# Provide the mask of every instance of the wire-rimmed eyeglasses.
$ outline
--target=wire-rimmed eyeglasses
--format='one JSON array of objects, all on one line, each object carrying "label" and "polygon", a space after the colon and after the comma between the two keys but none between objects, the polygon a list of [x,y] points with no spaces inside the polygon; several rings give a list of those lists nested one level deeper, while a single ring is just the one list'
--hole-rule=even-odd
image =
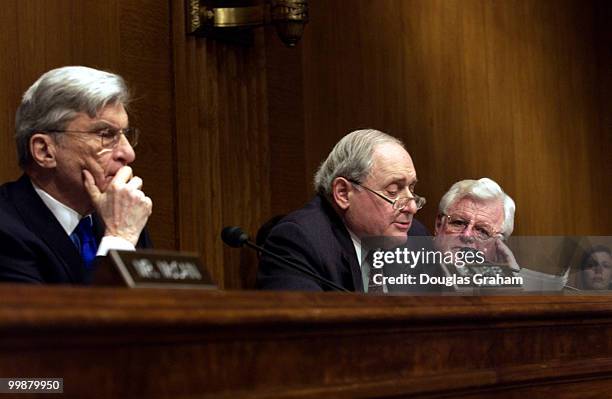
[{"label": "wire-rimmed eyeglasses", "polygon": [[131,146],[135,148],[138,143],[139,133],[139,129],[130,127],[119,129],[107,127],[93,131],[67,130],[45,130],[46,133],[78,133],[95,134],[100,138],[102,148],[112,148],[116,147],[120,140],[122,135],[124,135]]},{"label": "wire-rimmed eyeglasses", "polygon": [[[442,214],[441,216],[446,220],[445,227],[446,225],[446,232],[458,234],[462,233],[471,225],[471,221],[456,215],[450,215]],[[497,237],[502,237],[501,233],[494,231],[493,227],[482,223],[475,223],[472,229],[474,238],[479,241],[487,241]]]},{"label": "wire-rimmed eyeglasses", "polygon": [[411,201],[415,200],[416,209],[419,210],[426,204],[426,199],[414,193],[410,193],[413,195],[410,197],[402,197],[394,199],[389,198],[383,194],[377,191],[365,186],[360,183],[356,181],[351,179],[346,179],[353,184],[363,188],[369,191],[385,201],[391,204],[394,210],[401,210],[405,208]]}]

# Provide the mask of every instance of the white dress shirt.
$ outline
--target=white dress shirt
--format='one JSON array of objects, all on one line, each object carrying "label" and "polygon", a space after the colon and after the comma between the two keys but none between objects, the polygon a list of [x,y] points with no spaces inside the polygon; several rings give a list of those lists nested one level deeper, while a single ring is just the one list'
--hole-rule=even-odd
[{"label": "white dress shirt", "polygon": [[[49,194],[37,186],[32,182],[33,187],[43,202],[49,209],[56,218],[65,231],[67,235],[71,235],[77,226],[82,217],[88,216],[86,215],[81,215],[71,208],[58,201]],[[104,236],[99,244],[96,256],[106,256],[109,250],[113,249],[120,250],[129,250],[134,251],[135,247],[132,243],[120,237],[112,236]]]}]

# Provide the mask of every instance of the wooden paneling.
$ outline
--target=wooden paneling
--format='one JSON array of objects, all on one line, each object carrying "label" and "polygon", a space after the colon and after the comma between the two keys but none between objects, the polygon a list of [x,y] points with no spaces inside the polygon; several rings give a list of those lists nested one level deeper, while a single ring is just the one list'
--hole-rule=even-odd
[{"label": "wooden paneling", "polygon": [[0,181],[15,179],[20,173],[17,163],[13,138],[14,126],[14,115],[22,94],[43,72],[56,67],[68,65],[85,65],[118,73],[125,78],[135,97],[130,109],[131,125],[140,127],[143,132],[142,141],[136,149],[137,159],[133,166],[136,173],[144,179],[144,191],[154,200],[154,212],[149,224],[153,240],[159,248],[175,248],[174,170],[172,100],[172,74],[168,4],[162,1],[130,0],[107,1],[57,0],[6,0],[0,8],[0,23],[4,30],[0,37],[0,94],[0,132]]},{"label": "wooden paneling", "polygon": [[270,162],[265,71],[265,50],[263,30],[256,31],[254,45],[249,47],[218,42],[204,38],[185,37],[183,1],[172,2],[172,16],[176,124],[178,236],[181,249],[200,253],[214,280],[222,286],[233,288],[253,285],[256,260],[254,253],[224,247],[220,239],[222,226],[240,225],[253,234],[267,215],[270,207],[269,166]]},{"label": "wooden paneling", "polygon": [[609,296],[421,297],[370,296],[334,293],[226,292],[222,291],[38,287],[3,285],[0,290],[0,367],[5,377],[63,377],[65,398],[336,398],[609,398],[612,384],[612,303]]},{"label": "wooden paneling", "polygon": [[302,54],[300,45],[293,48],[287,48],[276,35],[276,30],[272,27],[268,27],[265,32],[266,46],[266,77],[267,85],[266,89],[268,106],[270,145],[270,161],[269,166],[270,180],[271,209],[265,220],[274,215],[285,214],[302,206],[311,191],[311,187],[302,183],[309,181],[311,177],[306,174],[305,162],[304,121],[302,74]]},{"label": "wooden paneling", "polygon": [[117,70],[127,81],[134,96],[131,115],[135,126],[142,126],[144,137],[136,149],[137,159],[133,168],[143,179],[144,183],[143,190],[153,199],[154,211],[148,224],[155,247],[162,249],[177,249],[176,224],[176,167],[174,143],[173,94],[172,78],[173,68],[171,61],[170,11],[169,6],[165,1],[132,0],[128,1],[119,0],[116,6],[119,11],[118,40],[120,55]]},{"label": "wooden paneling", "polygon": [[430,200],[417,217],[431,228],[440,198],[452,183],[461,179],[488,176],[498,181],[517,203],[515,234],[612,234],[612,214],[608,204],[612,193],[610,173],[612,169],[609,74],[612,58],[610,51],[609,2],[511,0],[507,1],[460,0],[340,0],[325,2],[313,0],[310,5],[310,21],[302,41],[306,174],[309,178],[336,141],[350,130],[363,127],[374,127],[401,138],[413,157],[420,181],[417,191]]}]

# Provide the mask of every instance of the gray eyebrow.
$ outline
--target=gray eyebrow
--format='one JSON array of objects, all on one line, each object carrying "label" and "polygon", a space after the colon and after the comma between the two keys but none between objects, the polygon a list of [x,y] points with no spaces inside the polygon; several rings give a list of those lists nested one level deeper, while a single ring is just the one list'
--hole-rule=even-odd
[{"label": "gray eyebrow", "polygon": [[99,121],[95,123],[94,124],[91,128],[92,130],[96,130],[100,129],[109,128],[116,129],[116,127],[107,122]]}]

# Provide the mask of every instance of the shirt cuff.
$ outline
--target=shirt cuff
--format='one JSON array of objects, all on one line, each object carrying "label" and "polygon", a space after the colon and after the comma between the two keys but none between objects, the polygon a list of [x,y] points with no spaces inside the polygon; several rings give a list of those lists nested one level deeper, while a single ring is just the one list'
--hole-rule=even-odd
[{"label": "shirt cuff", "polygon": [[135,247],[132,243],[127,240],[120,237],[112,236],[104,236],[101,241],[97,251],[96,256],[107,256],[108,251],[113,249],[118,250],[135,251]]}]

